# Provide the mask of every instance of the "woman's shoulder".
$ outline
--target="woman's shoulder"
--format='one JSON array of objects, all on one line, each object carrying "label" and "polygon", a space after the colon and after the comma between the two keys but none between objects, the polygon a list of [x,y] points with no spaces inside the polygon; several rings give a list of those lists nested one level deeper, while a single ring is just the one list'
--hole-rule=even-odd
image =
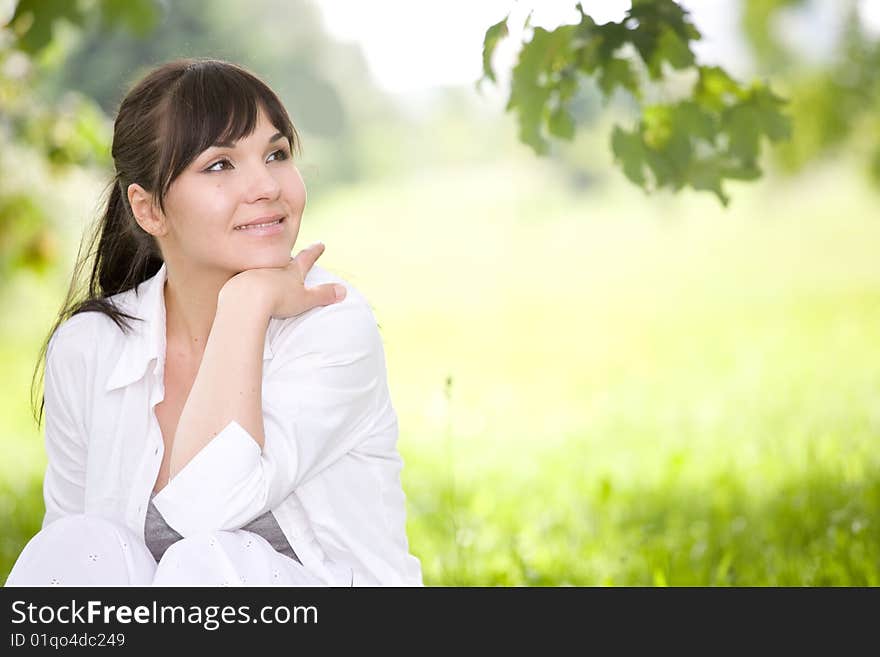
[{"label": "woman's shoulder", "polygon": [[[110,316],[103,312],[93,309],[79,312],[65,319],[54,331],[49,343],[49,349],[61,348],[80,352],[92,351],[97,348],[105,350],[115,341],[123,338],[122,330]],[[120,311],[125,312],[123,308],[116,306]],[[126,323],[130,324],[130,320],[123,319]]]},{"label": "woman's shoulder", "polygon": [[276,340],[286,342],[288,338],[302,346],[319,344],[330,347],[334,345],[370,342],[374,342],[379,339],[378,326],[372,307],[365,295],[354,285],[340,275],[318,266],[314,264],[306,276],[305,283],[308,288],[328,283],[342,284],[346,289],[346,296],[342,301],[323,306],[319,306],[293,317],[272,320],[275,325],[274,335]]}]

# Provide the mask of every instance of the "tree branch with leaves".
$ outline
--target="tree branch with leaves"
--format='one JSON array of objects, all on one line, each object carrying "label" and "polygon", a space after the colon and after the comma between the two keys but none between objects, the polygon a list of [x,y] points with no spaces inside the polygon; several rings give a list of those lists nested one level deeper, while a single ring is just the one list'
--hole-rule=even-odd
[{"label": "tree branch with leaves", "polygon": [[[579,22],[550,30],[534,26],[530,39],[523,44],[512,72],[510,95],[505,110],[516,112],[520,139],[540,156],[549,152],[548,136],[571,141],[577,129],[569,107],[583,77],[594,78],[607,103],[619,90],[634,99],[639,119],[634,126],[614,126],[610,140],[615,159],[628,179],[647,192],[663,188],[678,191],[685,187],[713,192],[725,206],[730,202],[722,184],[728,180],[755,180],[763,174],[759,162],[763,138],[775,143],[791,136],[790,119],[782,112],[786,102],[764,82],[740,83],[721,67],[698,64],[691,45],[702,37],[684,8],[672,0],[634,0],[622,21],[597,25],[578,2]],[[500,41],[509,36],[508,16],[486,30],[483,46],[483,75],[477,83],[478,90],[486,79],[498,83],[492,63],[493,54]],[[686,93],[673,102],[656,102],[647,91],[675,77],[678,84],[688,73],[691,79]],[[528,14],[524,27],[528,34],[532,12]]]}]

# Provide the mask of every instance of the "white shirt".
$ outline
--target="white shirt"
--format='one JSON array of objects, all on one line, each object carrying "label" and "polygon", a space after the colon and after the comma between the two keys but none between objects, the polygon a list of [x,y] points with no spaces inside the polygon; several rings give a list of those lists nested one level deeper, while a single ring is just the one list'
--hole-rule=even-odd
[{"label": "white shirt", "polygon": [[[306,276],[307,287],[335,281],[347,287],[345,300],[312,309],[293,318],[270,318],[263,353],[262,397],[265,439],[263,450],[246,430],[234,419],[197,454],[152,500],[169,525],[185,538],[202,531],[238,529],[270,509],[303,565],[328,585],[422,586],[421,562],[409,552],[405,526],[405,497],[400,482],[401,458],[397,450],[398,422],[389,394],[383,345],[372,310],[363,295],[342,279],[314,264]],[[143,536],[147,507],[164,454],[164,442],[153,407],[164,399],[165,327],[164,285],[167,267],[163,264],[157,273],[136,288],[110,297],[120,310],[146,321],[131,321],[132,333],[126,334],[104,313],[86,312],[69,317],[58,329],[48,345],[45,381],[45,438],[48,460],[44,483],[46,511],[43,527],[65,514],[90,513],[116,520]]]}]

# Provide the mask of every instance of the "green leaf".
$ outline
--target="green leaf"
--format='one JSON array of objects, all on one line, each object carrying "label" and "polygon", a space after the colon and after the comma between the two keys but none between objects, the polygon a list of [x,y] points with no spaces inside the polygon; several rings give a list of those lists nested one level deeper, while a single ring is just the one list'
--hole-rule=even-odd
[{"label": "green leaf", "polygon": [[720,155],[692,162],[690,174],[690,183],[693,189],[711,191],[716,195],[724,206],[729,205],[730,197],[723,191],[722,182],[726,179],[731,179],[747,181],[759,178],[761,174],[760,168],[755,163],[745,163],[733,161]]},{"label": "green leaf", "polygon": [[724,206],[729,204],[729,197],[724,191],[722,187],[723,175],[722,168],[719,162],[714,159],[698,161],[692,168],[690,175],[690,184],[696,190],[704,190],[714,192]]},{"label": "green leaf", "polygon": [[541,127],[544,117],[544,108],[550,97],[554,85],[548,82],[553,74],[557,76],[571,58],[570,44],[575,26],[559,26],[551,32],[539,27],[535,28],[532,40],[525,44],[521,50],[512,74],[511,94],[506,109],[518,111],[520,128],[519,133],[520,139],[535,150],[537,154],[545,154],[549,149],[547,142],[542,138]]},{"label": "green leaf", "polygon": [[663,74],[662,65],[664,61],[668,62],[675,68],[683,68],[691,65],[695,59],[687,42],[699,39],[701,35],[687,19],[688,13],[677,3],[672,0],[647,0],[639,2],[634,2],[622,25],[636,24],[630,31],[629,39],[636,48],[645,63],[652,78],[659,79]]},{"label": "green leaf", "polygon": [[631,92],[635,95],[638,95],[638,81],[629,61],[627,60],[615,57],[607,61],[602,67],[598,81],[600,87],[607,96],[611,95],[616,87],[620,87]]},{"label": "green leaf", "polygon": [[658,77],[662,72],[662,62],[668,62],[674,69],[683,69],[693,65],[694,61],[694,56],[687,43],[678,36],[675,31],[667,27],[662,29],[649,65],[649,70]]},{"label": "green leaf", "polygon": [[719,111],[744,98],[746,94],[745,90],[720,67],[714,67],[698,66],[698,78],[694,91],[694,98],[697,102],[708,110]]},{"label": "green leaf", "polygon": [[485,33],[483,45],[483,70],[484,78],[487,78],[493,82],[496,82],[496,77],[491,64],[491,60],[496,47],[499,41],[509,35],[509,31],[507,23],[509,17],[509,13],[503,20],[489,27]]},{"label": "green leaf", "polygon": [[645,145],[654,150],[661,150],[665,148],[671,139],[673,134],[673,124],[672,126],[673,115],[671,107],[667,105],[653,105],[644,109],[641,127]]},{"label": "green leaf", "polygon": [[750,162],[756,160],[759,152],[759,143],[762,132],[760,118],[754,107],[751,103],[741,103],[725,111],[723,118],[724,129],[729,137],[729,143],[728,150],[729,154],[743,161]]},{"label": "green leaf", "polygon": [[615,160],[621,163],[626,177],[632,182],[643,187],[647,184],[644,172],[645,164],[645,149],[640,135],[636,132],[629,132],[616,125],[612,133],[611,145]]},{"label": "green leaf", "polygon": [[681,131],[693,136],[701,138],[710,143],[714,143],[718,130],[718,122],[712,114],[706,111],[695,102],[684,100],[673,107],[672,123]]},{"label": "green leaf", "polygon": [[753,89],[753,100],[764,133],[773,142],[790,138],[792,133],[790,118],[784,115],[781,110],[787,104],[786,100],[776,95],[767,87],[763,85],[756,85]]},{"label": "green leaf", "polygon": [[609,22],[602,25],[594,25],[591,32],[597,40],[596,57],[600,63],[608,60],[613,57],[615,52],[631,40],[631,32],[627,29],[623,23]]},{"label": "green leaf", "polygon": [[575,126],[572,118],[564,106],[560,106],[550,114],[548,122],[548,128],[551,134],[564,139],[571,140],[575,133]]},{"label": "green leaf", "polygon": [[678,191],[682,186],[681,175],[675,162],[668,153],[647,148],[645,152],[645,159],[648,166],[655,179],[657,188],[668,187]]}]

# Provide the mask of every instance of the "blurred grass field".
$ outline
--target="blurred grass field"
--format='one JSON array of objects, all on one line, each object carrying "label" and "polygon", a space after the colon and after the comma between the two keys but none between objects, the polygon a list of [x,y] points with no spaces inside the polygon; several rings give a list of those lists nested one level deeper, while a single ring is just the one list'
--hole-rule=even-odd
[{"label": "blurred grass field", "polygon": [[[398,411],[411,551],[421,559],[427,585],[879,585],[880,581],[880,264],[880,198],[842,166],[821,167],[792,183],[773,180],[733,188],[733,206],[725,212],[707,195],[647,197],[616,178],[602,191],[574,194],[551,164],[501,161],[341,189],[330,198],[310,199],[296,250],[320,238],[328,247],[318,264],[345,277],[371,300],[384,338],[392,396]],[[30,419],[27,394],[37,350],[67,283],[68,265],[52,290],[24,281],[7,294],[2,344],[4,371],[0,440],[6,457],[0,467],[1,577],[42,520],[41,477],[45,461],[40,437]]]}]

